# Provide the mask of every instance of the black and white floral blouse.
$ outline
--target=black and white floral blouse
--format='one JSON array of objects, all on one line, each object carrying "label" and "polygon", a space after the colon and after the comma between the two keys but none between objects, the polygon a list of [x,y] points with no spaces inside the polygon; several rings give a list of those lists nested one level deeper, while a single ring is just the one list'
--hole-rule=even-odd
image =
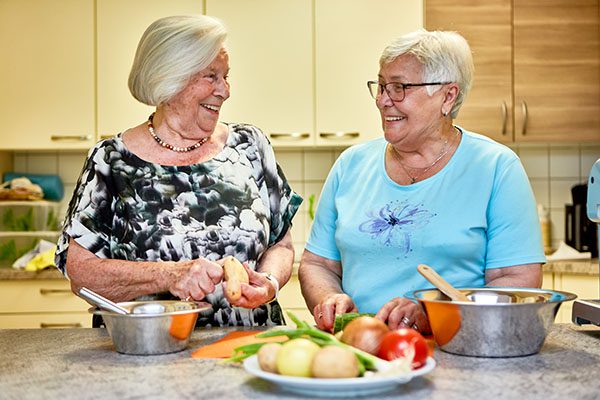
[{"label": "black and white floral blouse", "polygon": [[[100,142],[90,151],[69,206],[62,234],[59,240],[55,259],[57,267],[66,275],[66,260],[69,238],[101,258],[137,261],[180,261],[204,257],[213,261],[231,255],[255,268],[262,254],[281,239],[291,226],[291,220],[302,201],[301,197],[292,191],[276,161],[269,141],[257,127],[245,124],[228,124],[229,136],[223,150],[211,160],[188,166],[165,166],[145,161],[130,152],[124,144],[121,135]],[[199,317],[198,326],[269,325],[283,324],[283,319],[280,306],[275,302],[254,309],[232,308],[223,295],[222,288],[219,284],[215,292],[203,299],[212,305],[212,314]],[[149,298],[172,298],[171,293],[161,293]]]}]

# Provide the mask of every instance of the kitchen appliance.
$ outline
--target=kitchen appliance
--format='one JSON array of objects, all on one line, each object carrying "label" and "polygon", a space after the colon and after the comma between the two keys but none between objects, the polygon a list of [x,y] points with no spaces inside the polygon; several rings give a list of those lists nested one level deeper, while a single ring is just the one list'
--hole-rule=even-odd
[{"label": "kitchen appliance", "polygon": [[586,210],[586,200],[589,184],[579,184],[572,187],[571,191],[573,204],[569,204],[565,206],[565,243],[580,252],[590,252],[593,258],[598,256],[597,228],[596,224],[589,219]]},{"label": "kitchen appliance", "polygon": [[[600,237],[600,158],[593,165],[588,179],[587,192],[587,216],[593,223],[598,241]],[[592,324],[600,326],[600,300],[596,299],[582,299],[574,301],[572,312],[572,322],[578,325],[587,324]],[[599,293],[600,291],[600,272],[599,274]],[[600,243],[596,242],[597,248]]]}]

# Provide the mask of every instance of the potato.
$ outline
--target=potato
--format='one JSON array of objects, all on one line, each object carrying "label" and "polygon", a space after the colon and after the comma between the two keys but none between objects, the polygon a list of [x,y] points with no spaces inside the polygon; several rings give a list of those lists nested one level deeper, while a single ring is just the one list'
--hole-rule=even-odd
[{"label": "potato", "polygon": [[334,345],[330,345],[322,348],[316,353],[312,361],[311,370],[312,376],[318,378],[353,378],[359,376],[360,371],[358,361],[354,353],[347,349]]},{"label": "potato", "polygon": [[320,349],[318,345],[308,339],[302,338],[297,338],[285,342],[277,353],[276,362],[278,372],[283,375],[303,377],[311,377],[311,367],[314,356]]},{"label": "potato", "polygon": [[262,346],[257,353],[257,357],[260,368],[264,371],[274,373],[278,373],[277,365],[276,363],[277,355],[282,346],[280,343],[269,343]]},{"label": "potato", "polygon": [[241,263],[236,258],[229,256],[224,259],[223,269],[224,267],[224,281],[227,282],[225,293],[228,300],[231,301],[237,301],[241,296],[241,283],[249,284],[249,278],[248,274]]}]

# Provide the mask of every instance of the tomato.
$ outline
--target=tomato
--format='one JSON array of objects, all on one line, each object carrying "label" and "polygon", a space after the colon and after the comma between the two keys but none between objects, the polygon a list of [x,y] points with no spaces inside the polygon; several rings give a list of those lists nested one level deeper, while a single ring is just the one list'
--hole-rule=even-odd
[{"label": "tomato", "polygon": [[428,356],[428,346],[426,341],[422,335],[417,331],[413,329],[398,329],[387,333],[383,337],[377,357],[390,361],[398,358],[405,357],[410,353],[410,349],[414,349],[414,355],[412,365],[413,370],[425,364]]}]

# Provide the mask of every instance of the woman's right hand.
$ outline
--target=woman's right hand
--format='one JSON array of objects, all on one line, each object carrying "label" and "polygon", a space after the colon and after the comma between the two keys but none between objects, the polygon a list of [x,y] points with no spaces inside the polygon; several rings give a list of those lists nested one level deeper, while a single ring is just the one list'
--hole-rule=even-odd
[{"label": "woman's right hand", "polygon": [[342,293],[336,293],[328,296],[313,308],[313,315],[319,329],[331,332],[333,329],[336,315],[351,312],[357,312],[357,309],[351,297]]},{"label": "woman's right hand", "polygon": [[200,258],[194,260],[184,261],[176,263],[178,271],[177,277],[169,289],[172,294],[182,299],[188,298],[199,301],[215,290],[215,285],[219,283],[223,280],[223,270],[222,266],[215,262],[210,261],[204,258]]}]

